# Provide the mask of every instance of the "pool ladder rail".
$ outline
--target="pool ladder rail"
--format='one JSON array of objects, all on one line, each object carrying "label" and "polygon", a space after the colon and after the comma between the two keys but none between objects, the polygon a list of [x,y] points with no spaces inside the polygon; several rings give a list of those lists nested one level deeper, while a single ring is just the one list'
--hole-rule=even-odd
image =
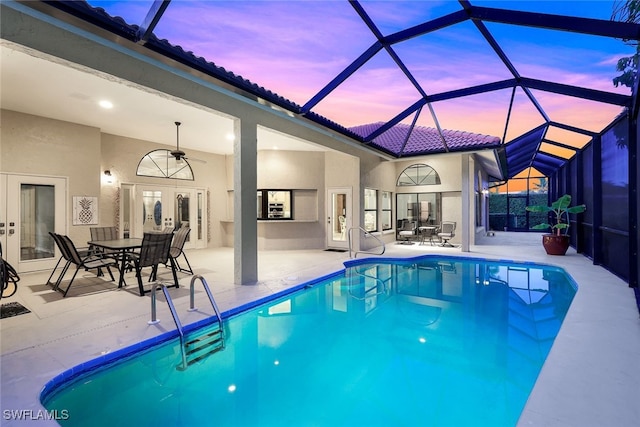
[{"label": "pool ladder rail", "polygon": [[159,282],[153,284],[151,295],[151,319],[147,323],[151,325],[159,323],[157,318],[156,301],[156,290],[162,289],[170,311],[180,336],[181,351],[182,363],[176,368],[179,370],[185,370],[191,365],[225,348],[224,331],[220,311],[205,279],[200,275],[194,275],[191,280],[190,285],[190,307],[187,311],[196,311],[194,302],[195,298],[194,286],[196,280],[200,280],[211,303],[217,320],[218,328],[199,335],[194,334],[187,340],[181,323],[166,284]]},{"label": "pool ladder rail", "polygon": [[[349,258],[356,258],[359,253],[363,254],[378,255],[382,255],[385,253],[386,247],[385,243],[380,239],[376,236],[362,227],[350,227],[347,234],[348,240]],[[381,252],[367,251],[357,251],[352,248],[352,230],[358,230],[363,232],[365,236],[370,236],[377,240],[381,247]]]}]

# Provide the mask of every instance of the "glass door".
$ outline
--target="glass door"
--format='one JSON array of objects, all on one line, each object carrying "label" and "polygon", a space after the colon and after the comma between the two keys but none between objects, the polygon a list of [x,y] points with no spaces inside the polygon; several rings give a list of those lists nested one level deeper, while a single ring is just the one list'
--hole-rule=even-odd
[{"label": "glass door", "polygon": [[0,240],[3,250],[3,257],[19,272],[28,272],[49,269],[54,267],[60,254],[49,232],[66,233],[66,178],[43,177],[23,175],[0,174],[0,197],[4,202],[4,206],[0,211]]},{"label": "glass door", "polygon": [[352,223],[351,202],[351,188],[335,188],[333,189],[328,189],[327,198],[328,221],[327,226],[327,247],[334,248],[348,249],[348,241],[347,236],[348,230]]},{"label": "glass door", "polygon": [[140,238],[144,232],[155,232],[167,229],[177,229],[183,227],[190,227],[191,231],[185,244],[185,248],[206,247],[206,228],[204,222],[204,207],[205,199],[204,190],[185,188],[140,186],[136,190],[136,200],[137,218],[135,230],[140,230],[131,233]]}]

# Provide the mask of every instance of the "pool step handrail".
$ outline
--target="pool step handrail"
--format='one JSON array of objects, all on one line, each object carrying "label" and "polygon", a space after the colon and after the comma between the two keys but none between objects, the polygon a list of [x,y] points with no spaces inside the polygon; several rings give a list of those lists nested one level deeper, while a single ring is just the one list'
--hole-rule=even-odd
[{"label": "pool step handrail", "polygon": [[[384,242],[376,236],[370,232],[361,227],[350,227],[347,234],[348,238],[349,258],[356,258],[359,253],[363,254],[378,255],[382,255],[385,253],[386,247]],[[371,251],[356,251],[352,249],[352,230],[361,230],[366,235],[364,236],[368,235],[372,237],[377,240],[380,244],[382,249],[380,253],[375,252]]]},{"label": "pool step handrail", "polygon": [[195,304],[195,294],[194,285],[196,280],[200,280],[210,301],[219,324],[222,325],[222,320],[219,308],[218,307],[207,283],[203,276],[199,275],[194,275],[190,282],[190,307],[188,311],[196,311]]},{"label": "pool step handrail", "polygon": [[190,285],[190,306],[188,311],[196,311],[195,302],[195,281],[200,280],[211,303],[218,323],[218,329],[185,341],[185,336],[184,331],[166,284],[159,282],[153,284],[151,295],[151,319],[148,324],[158,324],[156,305],[156,293],[157,289],[162,289],[166,300],[180,336],[182,364],[178,366],[178,370],[184,370],[190,365],[199,361],[212,354],[225,349],[224,331],[221,314],[209,287],[205,279],[200,275],[194,275],[191,280]]},{"label": "pool step handrail", "polygon": [[159,282],[155,282],[152,287],[151,296],[151,320],[148,321],[148,325],[158,324],[161,320],[157,319],[156,302],[156,291],[161,288],[164,294],[164,295],[180,336],[180,342],[182,362],[182,366],[187,367],[186,353],[184,350],[184,333],[183,328],[178,316],[174,305],[166,284]]}]

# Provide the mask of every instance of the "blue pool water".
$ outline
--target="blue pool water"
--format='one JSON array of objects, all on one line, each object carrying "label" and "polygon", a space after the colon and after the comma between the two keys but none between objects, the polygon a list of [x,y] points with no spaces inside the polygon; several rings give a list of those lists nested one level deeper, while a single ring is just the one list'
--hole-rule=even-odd
[{"label": "blue pool water", "polygon": [[181,362],[180,344],[175,338],[100,368],[96,363],[62,374],[44,387],[41,399],[48,410],[68,411],[69,418],[60,422],[65,426],[442,426],[515,426],[576,291],[575,283],[559,268],[529,264],[512,264],[456,258],[424,257],[407,260],[360,261],[347,264],[345,271],[225,319],[226,348],[183,371],[175,369]]}]

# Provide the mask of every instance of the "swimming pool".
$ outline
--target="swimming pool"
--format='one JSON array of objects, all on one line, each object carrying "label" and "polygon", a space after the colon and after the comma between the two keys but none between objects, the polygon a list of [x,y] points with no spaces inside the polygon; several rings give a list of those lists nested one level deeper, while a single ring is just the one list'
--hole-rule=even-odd
[{"label": "swimming pool", "polygon": [[290,291],[241,312],[225,313],[226,348],[183,371],[176,369],[181,362],[180,343],[174,338],[157,345],[143,344],[140,352],[125,351],[65,372],[46,385],[40,397],[49,411],[66,411],[68,419],[60,421],[62,425],[201,426],[306,426],[473,425],[502,426],[515,425],[578,287],[560,268],[532,264],[426,256],[401,260],[360,260],[347,263],[344,271]]}]

